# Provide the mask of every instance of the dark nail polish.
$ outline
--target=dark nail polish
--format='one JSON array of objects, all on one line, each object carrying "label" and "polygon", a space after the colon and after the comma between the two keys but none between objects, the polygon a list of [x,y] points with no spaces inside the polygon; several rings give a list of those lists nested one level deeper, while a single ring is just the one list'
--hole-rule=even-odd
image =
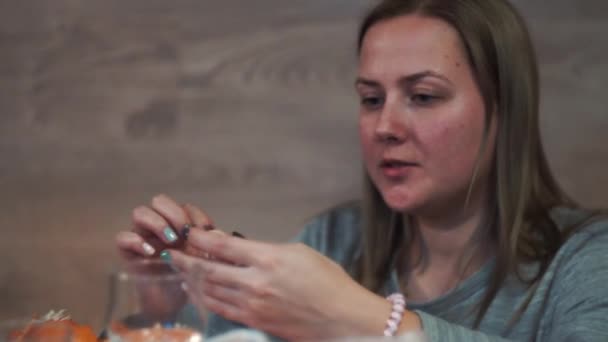
[{"label": "dark nail polish", "polygon": [[203,226],[203,229],[206,231],[210,231],[215,229],[215,227],[211,224],[207,224]]},{"label": "dark nail polish", "polygon": [[183,239],[187,241],[188,239],[191,228],[192,227],[188,224],[184,225],[181,231],[181,235]]},{"label": "dark nail polish", "polygon": [[239,233],[240,232],[233,231],[232,234],[232,236],[240,238],[245,239],[245,236]]}]

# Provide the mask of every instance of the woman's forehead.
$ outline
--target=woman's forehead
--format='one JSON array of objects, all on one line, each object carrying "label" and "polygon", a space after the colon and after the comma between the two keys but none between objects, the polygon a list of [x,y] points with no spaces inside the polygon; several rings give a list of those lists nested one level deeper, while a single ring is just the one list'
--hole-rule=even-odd
[{"label": "woman's forehead", "polygon": [[449,73],[450,69],[457,68],[467,62],[458,33],[450,25],[439,19],[413,15],[409,15],[386,20],[373,25],[366,34],[361,48],[359,66],[360,72],[368,73],[398,71],[402,73],[414,73],[423,70],[432,70],[439,73]]}]

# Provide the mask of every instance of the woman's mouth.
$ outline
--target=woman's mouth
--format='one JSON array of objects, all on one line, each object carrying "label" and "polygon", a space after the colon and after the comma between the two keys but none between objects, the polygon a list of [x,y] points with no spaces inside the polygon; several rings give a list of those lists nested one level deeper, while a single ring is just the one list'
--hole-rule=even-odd
[{"label": "woman's mouth", "polygon": [[379,166],[385,176],[389,178],[403,178],[407,176],[411,171],[415,167],[419,165],[412,162],[402,160],[394,159],[384,159],[380,162]]}]

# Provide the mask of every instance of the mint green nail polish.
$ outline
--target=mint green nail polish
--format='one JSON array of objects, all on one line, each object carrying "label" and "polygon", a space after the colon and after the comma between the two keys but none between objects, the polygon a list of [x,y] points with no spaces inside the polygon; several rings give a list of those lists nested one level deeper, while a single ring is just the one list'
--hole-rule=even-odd
[{"label": "mint green nail polish", "polygon": [[178,238],[177,235],[171,227],[166,227],[165,229],[164,227],[163,233],[168,241],[172,243],[173,242],[177,241]]},{"label": "mint green nail polish", "polygon": [[160,253],[160,258],[164,261],[168,263],[171,263],[171,256],[169,252],[170,251],[165,250]]}]

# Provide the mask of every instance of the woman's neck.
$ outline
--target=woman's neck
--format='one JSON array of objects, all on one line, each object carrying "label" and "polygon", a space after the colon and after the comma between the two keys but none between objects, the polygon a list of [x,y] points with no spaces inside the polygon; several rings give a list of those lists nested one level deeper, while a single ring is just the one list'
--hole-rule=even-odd
[{"label": "woman's neck", "polygon": [[426,220],[423,218],[412,218],[413,229],[415,229],[417,238],[415,245],[419,245],[420,249],[428,253],[430,260],[435,260],[443,264],[451,264],[456,262],[464,255],[468,254],[472,247],[481,244],[480,240],[482,231],[482,225],[485,218],[482,212],[478,211],[471,214],[450,220]]},{"label": "woman's neck", "polygon": [[437,297],[447,292],[476,271],[491,257],[492,245],[488,233],[488,207],[485,195],[471,200],[467,209],[459,208],[452,213],[440,217],[410,216],[412,228],[414,232],[414,240],[408,255],[408,259],[414,262],[407,264],[408,276],[405,280],[410,297],[415,300],[429,300]]}]

